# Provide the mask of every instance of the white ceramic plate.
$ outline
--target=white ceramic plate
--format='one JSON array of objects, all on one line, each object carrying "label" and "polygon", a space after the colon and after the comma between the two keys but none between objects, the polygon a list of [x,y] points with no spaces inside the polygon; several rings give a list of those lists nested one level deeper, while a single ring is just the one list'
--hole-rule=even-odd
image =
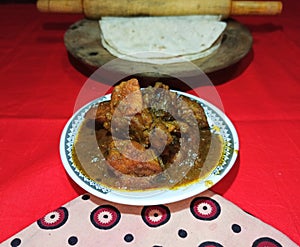
[{"label": "white ceramic plate", "polygon": [[106,95],[89,103],[77,111],[69,120],[63,130],[60,141],[60,153],[63,165],[69,175],[77,184],[88,192],[98,197],[106,200],[123,204],[134,205],[152,205],[169,203],[179,201],[191,197],[208,189],[212,186],[217,183],[230,171],[236,160],[239,148],[239,143],[237,133],[232,123],[224,113],[212,104],[204,100],[189,94],[176,91],[177,93],[188,97],[199,102],[204,109],[212,132],[221,135],[223,139],[223,153],[222,162],[204,179],[194,183],[174,189],[158,189],[146,191],[122,191],[106,187],[88,178],[78,170],[72,159],[72,148],[79,128],[84,118],[85,113],[93,106],[103,101],[110,100],[110,95]]}]

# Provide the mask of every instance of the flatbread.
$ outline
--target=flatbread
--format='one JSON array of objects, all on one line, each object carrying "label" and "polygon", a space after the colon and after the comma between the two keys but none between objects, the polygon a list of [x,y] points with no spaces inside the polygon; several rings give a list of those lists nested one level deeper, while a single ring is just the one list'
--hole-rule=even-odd
[{"label": "flatbread", "polygon": [[194,60],[202,57],[207,56],[216,50],[220,46],[222,34],[226,27],[226,23],[218,20],[218,16],[171,16],[167,17],[104,17],[99,21],[101,38],[102,45],[113,55],[120,58],[132,61],[145,62],[159,64],[182,62],[182,60]]}]

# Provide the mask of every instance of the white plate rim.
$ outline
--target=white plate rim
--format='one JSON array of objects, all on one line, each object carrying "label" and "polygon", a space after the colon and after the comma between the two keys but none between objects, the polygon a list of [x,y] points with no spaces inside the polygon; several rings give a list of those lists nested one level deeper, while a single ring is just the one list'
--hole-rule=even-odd
[{"label": "white plate rim", "polygon": [[[154,205],[171,203],[189,198],[198,194],[212,187],[225,177],[234,165],[238,155],[239,149],[239,141],[237,132],[231,120],[218,108],[209,102],[188,93],[172,90],[177,93],[188,97],[200,103],[204,109],[208,119],[211,129],[214,125],[224,133],[220,133],[225,140],[226,146],[223,151],[228,153],[227,160],[224,159],[223,163],[219,165],[204,179],[194,183],[174,189],[160,189],[147,191],[129,192],[111,189],[97,183],[86,177],[77,169],[70,156],[71,149],[75,139],[76,131],[73,126],[79,127],[81,122],[82,122],[84,113],[91,107],[103,101],[110,100],[111,95],[108,94],[93,100],[86,104],[74,113],[65,125],[61,134],[59,146],[60,155],[62,163],[67,173],[74,182],[86,191],[95,196],[112,202],[129,205]],[[213,113],[214,120],[211,119]]]}]

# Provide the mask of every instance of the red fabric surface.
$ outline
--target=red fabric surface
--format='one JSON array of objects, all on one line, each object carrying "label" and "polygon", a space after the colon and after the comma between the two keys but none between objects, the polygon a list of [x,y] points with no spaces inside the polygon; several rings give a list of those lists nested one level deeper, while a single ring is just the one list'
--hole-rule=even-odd
[{"label": "red fabric surface", "polygon": [[[43,14],[38,12],[33,4],[24,5],[6,4],[0,6],[0,93],[0,199],[0,242],[15,234],[48,212],[71,200],[84,191],[70,180],[61,163],[58,149],[60,134],[66,122],[72,114],[76,98],[87,77],[74,68],[70,62],[63,41],[63,36],[68,27],[83,16],[77,15]],[[226,113],[236,127],[240,140],[240,150],[239,157],[234,167],[224,179],[211,189],[248,212],[281,231],[300,245],[300,194],[298,190],[300,182],[300,154],[299,149],[300,145],[300,94],[300,61],[300,19],[299,15],[300,1],[285,0],[283,15],[272,17],[237,17],[235,18],[248,27],[253,37],[253,49],[245,58],[231,67],[210,75],[221,97]]]}]

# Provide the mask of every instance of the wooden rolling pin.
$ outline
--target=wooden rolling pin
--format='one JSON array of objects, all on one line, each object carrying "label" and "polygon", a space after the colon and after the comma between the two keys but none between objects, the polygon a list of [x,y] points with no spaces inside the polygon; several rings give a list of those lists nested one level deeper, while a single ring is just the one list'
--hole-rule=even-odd
[{"label": "wooden rolling pin", "polygon": [[189,0],[187,1],[181,0],[102,0],[37,0],[37,8],[42,12],[73,13],[83,13],[88,19],[99,19],[103,16],[143,16],[141,15],[152,16],[191,15],[221,15],[224,19],[232,15],[273,15],[280,14],[282,10],[282,2],[278,1],[246,1],[224,0]]}]

